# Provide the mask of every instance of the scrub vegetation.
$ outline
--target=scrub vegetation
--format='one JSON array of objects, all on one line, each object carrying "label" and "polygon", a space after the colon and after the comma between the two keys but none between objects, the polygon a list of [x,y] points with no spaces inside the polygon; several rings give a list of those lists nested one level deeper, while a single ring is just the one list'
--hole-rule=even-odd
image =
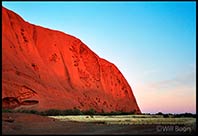
[{"label": "scrub vegetation", "polygon": [[76,108],[72,109],[60,110],[54,109],[50,109],[45,111],[29,110],[25,110],[19,109],[21,110],[2,109],[2,112],[13,113],[28,113],[41,115],[46,116],[59,116],[76,115],[98,115],[103,116],[120,115],[131,115],[131,117],[136,118],[151,118],[149,117],[156,118],[172,118],[189,117],[196,117],[196,114],[189,113],[173,114],[169,113],[165,114],[166,113],[159,112],[155,114],[146,113],[138,114],[138,115],[133,112],[124,112],[120,111],[104,112],[97,112],[93,109],[86,110],[82,111]]}]

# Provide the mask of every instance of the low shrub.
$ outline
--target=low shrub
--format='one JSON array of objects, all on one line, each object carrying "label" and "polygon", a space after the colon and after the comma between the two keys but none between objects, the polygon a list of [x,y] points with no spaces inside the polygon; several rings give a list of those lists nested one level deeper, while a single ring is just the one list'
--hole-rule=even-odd
[{"label": "low shrub", "polygon": [[170,116],[168,114],[164,114],[163,116],[164,118],[168,118]]},{"label": "low shrub", "polygon": [[37,114],[47,116],[59,116],[63,115],[61,116],[68,115],[128,115],[136,113],[134,111],[130,112],[116,111],[108,112],[104,112],[104,110],[101,111],[103,112],[96,112],[94,109],[90,108],[92,109],[82,111],[76,108],[72,109],[60,110],[55,109],[51,109],[43,111],[30,110],[24,109],[14,110],[6,109],[2,109],[2,112],[15,112],[24,113]]},{"label": "low shrub", "polygon": [[9,113],[14,112],[12,110],[8,109],[2,109],[2,113]]},{"label": "low shrub", "polygon": [[63,115],[63,111],[54,109],[48,109],[50,110],[43,111],[39,113],[40,115],[49,116],[56,116]]},{"label": "low shrub", "polygon": [[96,113],[97,112],[93,109],[89,109],[91,110],[82,111],[82,114],[85,115],[95,115]]},{"label": "low shrub", "polygon": [[83,113],[78,109],[74,109],[72,110],[68,109],[63,111],[63,115],[82,115]]},{"label": "low shrub", "polygon": [[35,110],[17,110],[13,112],[24,113],[35,114],[39,114],[39,112]]}]

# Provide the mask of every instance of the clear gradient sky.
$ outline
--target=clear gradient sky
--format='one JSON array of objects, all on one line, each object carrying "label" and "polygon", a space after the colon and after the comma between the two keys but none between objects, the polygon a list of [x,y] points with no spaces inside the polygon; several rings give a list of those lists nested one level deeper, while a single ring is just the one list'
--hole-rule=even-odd
[{"label": "clear gradient sky", "polygon": [[125,77],[132,88],[138,104],[142,112],[147,113],[151,113],[162,112],[167,113],[196,112],[196,2],[2,2],[3,6],[15,12],[27,21],[34,24],[53,29],[62,31],[66,33],[74,36],[80,39],[93,51],[101,57],[104,58],[113,63],[117,66]]}]

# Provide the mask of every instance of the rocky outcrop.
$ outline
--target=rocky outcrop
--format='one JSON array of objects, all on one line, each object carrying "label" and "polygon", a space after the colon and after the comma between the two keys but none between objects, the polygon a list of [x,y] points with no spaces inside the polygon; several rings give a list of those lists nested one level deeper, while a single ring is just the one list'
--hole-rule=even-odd
[{"label": "rocky outcrop", "polygon": [[2,96],[3,108],[13,108],[17,109],[21,108],[42,110],[53,109],[70,109],[77,108],[83,110],[87,110],[92,108],[99,112],[104,111],[104,112],[117,111],[127,111],[125,112],[134,111],[140,114],[140,111],[131,88],[121,73],[115,65],[101,58],[88,48],[82,41],[75,37],[59,31],[52,30],[31,24],[25,21],[19,16],[13,12],[7,9],[2,7]]}]

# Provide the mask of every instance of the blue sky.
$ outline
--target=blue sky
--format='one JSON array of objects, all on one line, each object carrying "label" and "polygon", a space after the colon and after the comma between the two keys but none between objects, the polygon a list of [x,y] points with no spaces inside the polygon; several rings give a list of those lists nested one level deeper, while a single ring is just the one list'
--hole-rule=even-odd
[{"label": "blue sky", "polygon": [[164,112],[171,112],[175,113],[184,112],[196,112],[196,87],[195,83],[196,65],[196,2],[3,2],[2,5],[7,8],[14,11],[30,23],[53,29],[62,31],[66,33],[74,36],[80,39],[99,56],[108,60],[117,66],[130,84],[142,112],[149,112],[154,113],[159,111]]}]

